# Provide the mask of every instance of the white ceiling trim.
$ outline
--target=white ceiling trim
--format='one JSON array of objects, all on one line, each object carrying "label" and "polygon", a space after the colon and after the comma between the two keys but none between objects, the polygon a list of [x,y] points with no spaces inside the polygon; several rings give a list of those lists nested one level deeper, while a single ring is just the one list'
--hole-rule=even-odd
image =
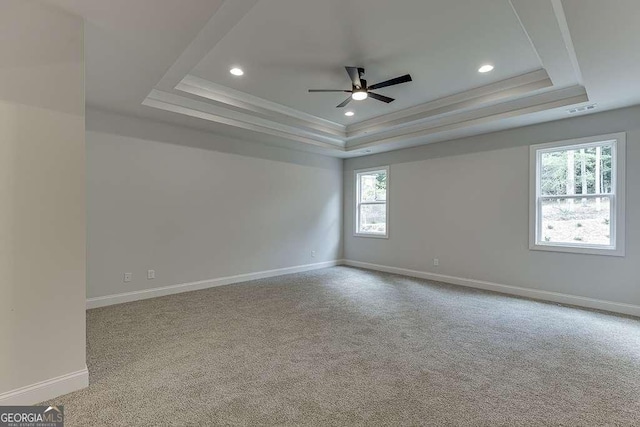
[{"label": "white ceiling trim", "polygon": [[243,122],[265,126],[267,122],[272,123],[271,127],[284,125],[294,134],[304,133],[304,135],[327,136],[340,140],[342,146],[351,140],[428,120],[448,114],[464,111],[500,101],[534,93],[539,90],[552,87],[552,83],[545,70],[542,69],[476,88],[400,111],[384,115],[346,127],[249,94],[222,86],[198,77],[187,75],[174,89],[214,101],[213,105],[221,106],[214,113],[223,116],[237,116],[238,112],[245,113],[239,119]]},{"label": "white ceiling trim", "polygon": [[[407,129],[402,134],[396,135],[375,136],[373,140],[368,141],[364,138],[358,141],[353,141],[346,146],[347,152],[389,144],[401,142],[434,134],[488,123],[493,121],[510,118],[542,111],[588,102],[588,97],[583,87],[577,87],[567,88],[537,96],[533,99],[529,98],[526,100],[528,105],[507,105],[511,104],[517,104],[519,100],[504,104],[485,107],[481,109],[445,118],[441,120],[435,120],[429,124]],[[555,95],[550,97],[549,93]]]},{"label": "white ceiling trim", "polygon": [[579,85],[567,88],[549,91],[518,99],[510,99],[501,103],[488,104],[469,110],[458,110],[451,114],[443,115],[405,127],[393,129],[352,139],[329,138],[323,135],[254,116],[209,103],[158,90],[154,90],[145,101],[145,105],[231,126],[284,138],[306,144],[342,152],[380,146],[428,136],[433,134],[487,123],[498,120],[586,102],[590,101],[584,88]]},{"label": "white ceiling trim", "polygon": [[349,125],[347,129],[347,139],[388,130],[392,127],[405,125],[415,122],[433,118],[444,114],[477,107],[481,105],[534,92],[541,89],[552,87],[552,83],[546,71],[542,69],[486,85],[399,111]]},{"label": "white ceiling trim", "polygon": [[346,126],[323,119],[310,114],[233,89],[229,88],[195,76],[186,75],[175,89],[230,106],[238,108],[272,118],[281,122],[291,118],[296,119],[298,127],[307,127],[317,131],[340,137],[345,137],[346,131]]},{"label": "white ceiling trim", "polygon": [[344,140],[326,137],[321,135],[271,121],[210,104],[205,102],[198,101],[178,95],[157,90],[153,90],[142,104],[149,106],[211,121],[254,131],[261,132],[325,148],[343,149]]}]

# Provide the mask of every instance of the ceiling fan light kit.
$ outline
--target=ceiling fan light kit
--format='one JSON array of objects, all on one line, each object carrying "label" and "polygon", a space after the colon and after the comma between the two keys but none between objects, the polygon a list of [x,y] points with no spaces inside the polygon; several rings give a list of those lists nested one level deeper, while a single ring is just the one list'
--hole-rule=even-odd
[{"label": "ceiling fan light kit", "polygon": [[412,81],[412,77],[408,74],[368,86],[367,81],[361,78],[365,72],[364,68],[347,66],[345,68],[352,82],[352,90],[328,89],[309,89],[309,93],[326,92],[335,92],[352,93],[348,98],[337,106],[337,108],[345,107],[352,99],[358,101],[364,100],[370,97],[379,101],[387,103],[392,103],[395,99],[372,92],[370,91],[378,89]]},{"label": "ceiling fan light kit", "polygon": [[352,99],[358,101],[366,99],[368,96],[367,92],[365,91],[354,91],[352,94]]}]

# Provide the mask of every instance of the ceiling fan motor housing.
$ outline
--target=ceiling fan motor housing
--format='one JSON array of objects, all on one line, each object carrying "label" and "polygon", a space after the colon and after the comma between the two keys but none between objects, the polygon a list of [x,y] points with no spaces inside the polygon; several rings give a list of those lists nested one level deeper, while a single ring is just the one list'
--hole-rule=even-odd
[{"label": "ceiling fan motor housing", "polygon": [[365,73],[365,69],[361,67],[358,67],[357,70],[359,78],[362,84],[361,87],[358,87],[354,86],[354,90],[357,89],[365,89],[365,91],[367,87],[366,82],[367,81],[362,79]]}]

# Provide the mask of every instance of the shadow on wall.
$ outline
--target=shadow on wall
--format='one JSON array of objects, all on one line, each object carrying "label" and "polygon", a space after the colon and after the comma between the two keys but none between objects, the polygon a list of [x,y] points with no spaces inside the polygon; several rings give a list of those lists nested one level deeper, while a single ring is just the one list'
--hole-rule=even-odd
[{"label": "shadow on wall", "polygon": [[342,172],[342,159],[330,157],[320,154],[306,152],[283,148],[258,142],[253,142],[231,137],[193,129],[188,127],[160,122],[152,120],[121,115],[91,108],[86,111],[86,130],[118,135],[206,150],[226,153],[269,160],[338,171]]}]

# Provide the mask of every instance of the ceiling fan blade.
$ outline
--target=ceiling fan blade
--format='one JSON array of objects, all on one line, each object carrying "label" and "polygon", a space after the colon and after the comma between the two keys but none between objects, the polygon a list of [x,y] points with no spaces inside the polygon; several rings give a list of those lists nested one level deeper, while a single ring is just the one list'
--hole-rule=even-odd
[{"label": "ceiling fan blade", "polygon": [[394,101],[394,98],[392,98],[378,94],[370,92],[367,94],[372,98],[386,103],[390,103]]},{"label": "ceiling fan blade", "polygon": [[402,76],[369,86],[368,89],[373,90],[395,85],[412,81],[411,75],[407,74]]},{"label": "ceiling fan blade", "polygon": [[348,90],[340,90],[318,89],[310,89],[308,90],[310,93],[321,92],[342,92],[349,93],[352,91]]},{"label": "ceiling fan blade", "polygon": [[351,96],[344,101],[335,108],[340,108],[344,107],[352,100]]},{"label": "ceiling fan blade", "polygon": [[[360,79],[360,75],[359,68],[357,67],[352,67],[346,66],[345,68],[347,72],[348,73],[353,85],[357,88],[361,88],[362,84]],[[364,72],[363,68],[362,70],[361,68],[362,72]]]}]

